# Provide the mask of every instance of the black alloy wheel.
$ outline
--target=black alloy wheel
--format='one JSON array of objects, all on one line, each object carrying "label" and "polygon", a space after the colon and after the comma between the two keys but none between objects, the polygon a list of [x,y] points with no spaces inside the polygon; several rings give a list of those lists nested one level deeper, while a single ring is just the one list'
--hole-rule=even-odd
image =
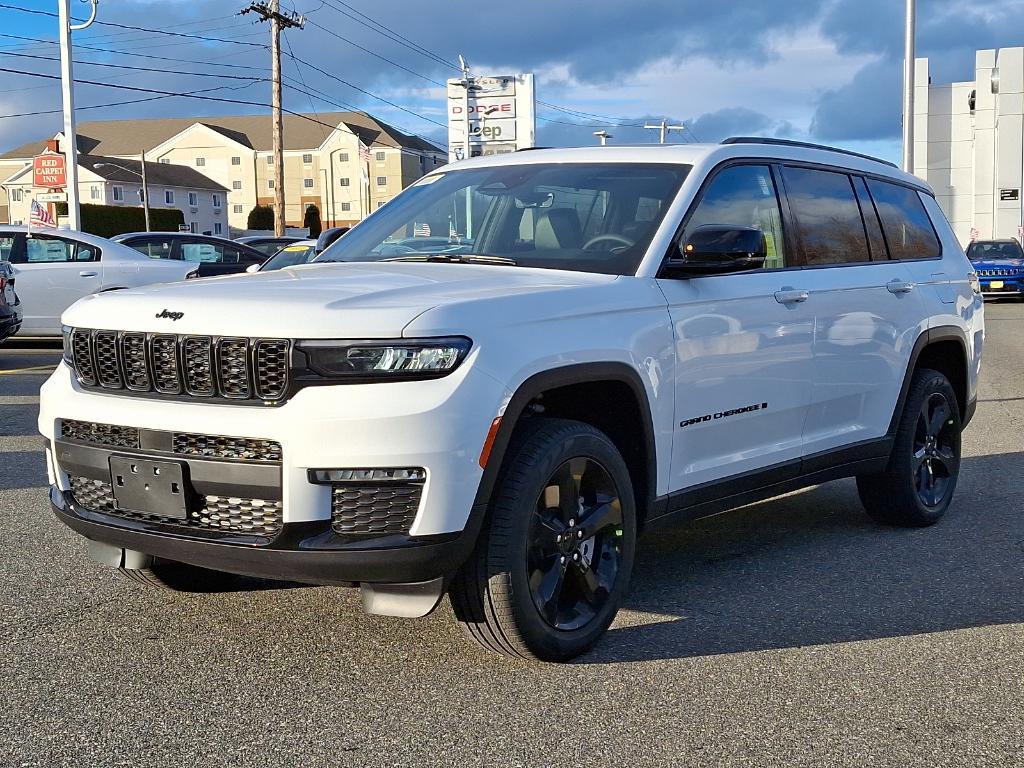
[{"label": "black alloy wheel", "polygon": [[527,563],[531,596],[537,609],[546,622],[558,630],[580,629],[594,619],[608,599],[622,563],[622,510],[618,490],[608,471],[593,458],[577,457],[561,464],[551,476],[537,501],[530,529]]},{"label": "black alloy wheel", "polygon": [[952,487],[957,466],[955,422],[952,417],[952,407],[942,392],[931,392],[921,407],[914,438],[914,483],[921,503],[930,508],[935,508],[944,502]]}]

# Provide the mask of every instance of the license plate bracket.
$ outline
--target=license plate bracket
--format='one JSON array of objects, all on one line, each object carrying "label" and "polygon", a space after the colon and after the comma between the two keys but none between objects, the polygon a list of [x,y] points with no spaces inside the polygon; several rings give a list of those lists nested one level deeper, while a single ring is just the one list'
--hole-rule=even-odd
[{"label": "license plate bracket", "polygon": [[189,512],[189,502],[192,492],[186,477],[185,467],[182,463],[129,457],[110,456],[109,463],[114,500],[118,509],[163,517],[186,520]]}]

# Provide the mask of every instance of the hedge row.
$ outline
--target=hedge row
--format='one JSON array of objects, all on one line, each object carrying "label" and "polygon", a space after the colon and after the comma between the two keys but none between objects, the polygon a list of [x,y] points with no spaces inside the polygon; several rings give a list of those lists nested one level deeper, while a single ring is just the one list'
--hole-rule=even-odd
[{"label": "hedge row", "polygon": [[[116,206],[81,204],[81,229],[86,232],[108,238],[122,233],[146,230],[144,209],[140,207]],[[155,231],[178,231],[180,225],[184,225],[184,214],[180,209],[160,208],[150,210],[150,230]],[[57,203],[58,215],[67,216],[67,203]]]}]

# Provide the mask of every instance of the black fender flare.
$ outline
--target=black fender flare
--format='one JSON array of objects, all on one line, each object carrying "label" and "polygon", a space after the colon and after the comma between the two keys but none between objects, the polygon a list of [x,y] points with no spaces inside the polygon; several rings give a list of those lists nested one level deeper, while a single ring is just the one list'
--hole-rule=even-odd
[{"label": "black fender flare", "polygon": [[646,470],[646,511],[651,512],[657,488],[657,456],[652,413],[648,396],[639,372],[633,366],[620,362],[589,362],[564,366],[540,372],[529,377],[517,388],[503,413],[498,431],[494,439],[474,501],[474,510],[484,509],[491,496],[516,426],[530,402],[545,391],[575,384],[594,383],[605,381],[621,382],[630,387],[639,404],[643,417],[639,426],[648,460]]},{"label": "black fender flare", "polygon": [[894,409],[887,435],[894,436],[907,398],[913,374],[917,366],[918,361],[925,348],[932,344],[943,341],[956,341],[962,349],[965,370],[965,379],[967,386],[965,393],[964,413],[961,414],[963,427],[967,426],[973,416],[976,402],[970,399],[969,385],[970,381],[970,362],[968,354],[968,344],[964,330],[957,326],[940,326],[923,331],[916,340],[910,355],[899,397]]}]

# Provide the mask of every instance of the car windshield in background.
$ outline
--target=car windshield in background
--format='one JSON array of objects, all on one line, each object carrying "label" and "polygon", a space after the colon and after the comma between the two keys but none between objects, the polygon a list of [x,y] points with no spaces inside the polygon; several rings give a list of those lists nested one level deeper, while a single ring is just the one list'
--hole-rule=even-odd
[{"label": "car windshield in background", "polygon": [[272,271],[308,263],[313,260],[315,254],[315,245],[311,244],[288,245],[278,251],[262,265],[259,271]]},{"label": "car windshield in background", "polygon": [[317,262],[423,261],[524,266],[632,276],[691,166],[672,164],[608,163],[564,163],[497,166],[438,173],[425,177],[321,254]]},{"label": "car windshield in background", "polygon": [[1024,258],[1024,250],[1015,242],[974,242],[967,248],[967,255],[970,260],[1011,259]]}]

